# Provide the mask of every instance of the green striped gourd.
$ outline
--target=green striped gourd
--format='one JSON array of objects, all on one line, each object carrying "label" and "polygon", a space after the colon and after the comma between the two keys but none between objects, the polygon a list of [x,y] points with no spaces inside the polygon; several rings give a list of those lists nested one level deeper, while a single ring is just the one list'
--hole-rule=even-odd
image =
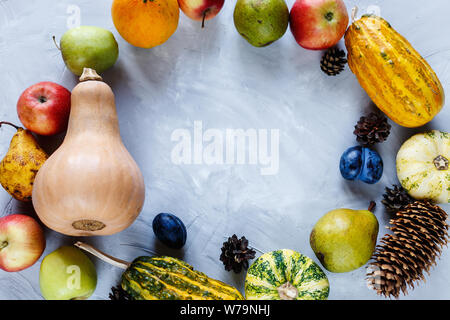
[{"label": "green striped gourd", "polygon": [[282,249],[263,254],[251,265],[248,271],[245,282],[245,292],[247,300],[326,300],[329,293],[329,283],[327,277],[320,267],[311,259],[306,256],[292,250]]},{"label": "green striped gourd", "polygon": [[126,270],[122,275],[121,286],[130,296],[134,300],[245,300],[237,289],[220,281],[213,279],[198,271],[195,271],[192,266],[181,260],[171,257],[164,256],[158,257],[153,257],[143,256],[136,259],[131,263],[112,257],[89,245],[78,241],[75,246],[90,253],[106,262]]},{"label": "green striped gourd", "polygon": [[175,258],[165,256],[161,257],[151,257],[143,256],[134,260],[122,276],[122,288],[136,300],[243,300],[242,295],[235,288],[217,280],[212,279],[201,273],[185,262]]}]

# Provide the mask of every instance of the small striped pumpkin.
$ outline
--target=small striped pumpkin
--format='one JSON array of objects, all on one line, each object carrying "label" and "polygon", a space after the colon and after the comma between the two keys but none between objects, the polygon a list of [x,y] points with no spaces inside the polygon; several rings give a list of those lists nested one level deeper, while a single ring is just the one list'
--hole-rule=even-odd
[{"label": "small striped pumpkin", "polygon": [[247,300],[327,300],[329,293],[329,283],[327,277],[320,267],[311,259],[295,251],[286,249],[282,249],[263,254],[252,264],[248,271],[245,282],[245,292]]},{"label": "small striped pumpkin", "polygon": [[434,130],[426,133],[418,134],[413,136],[404,143],[398,152],[396,160],[397,174],[399,180],[404,189],[414,198],[419,200],[426,199],[439,203],[450,203],[450,133]]},{"label": "small striped pumpkin", "polygon": [[123,289],[135,300],[242,300],[244,299],[237,289],[220,281],[212,279],[200,272],[194,270],[192,266],[181,260],[171,257],[164,256],[160,257],[150,257],[145,256],[135,259],[123,274],[121,284]]},{"label": "small striped pumpkin", "polygon": [[393,29],[389,23],[380,17],[373,15],[364,15],[350,26],[345,35],[345,43],[348,53],[348,64],[360,83],[374,103],[392,120],[401,126],[410,127],[419,127],[429,122],[442,108],[445,98],[443,88],[437,76],[430,66],[401,34]]}]

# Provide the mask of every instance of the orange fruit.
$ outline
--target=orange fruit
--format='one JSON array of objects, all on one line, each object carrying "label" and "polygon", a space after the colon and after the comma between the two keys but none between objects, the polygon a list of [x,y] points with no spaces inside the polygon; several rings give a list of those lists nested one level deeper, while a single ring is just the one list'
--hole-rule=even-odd
[{"label": "orange fruit", "polygon": [[179,15],[179,6],[177,0],[114,0],[112,6],[112,19],[117,30],[124,39],[129,43],[137,47],[146,48],[151,48],[159,45],[167,41],[176,30],[178,25]]}]

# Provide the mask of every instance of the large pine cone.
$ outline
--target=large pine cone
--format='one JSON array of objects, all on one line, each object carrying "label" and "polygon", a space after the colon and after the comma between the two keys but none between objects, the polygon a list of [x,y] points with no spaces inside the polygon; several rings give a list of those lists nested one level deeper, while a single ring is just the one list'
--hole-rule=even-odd
[{"label": "large pine cone", "polygon": [[374,289],[381,296],[398,298],[400,293],[407,294],[407,287],[414,288],[415,283],[424,279],[424,273],[429,271],[439,257],[443,246],[447,244],[449,237],[448,232],[447,213],[440,208],[426,201],[417,201],[408,205],[398,212],[395,218],[390,220],[392,234],[386,234],[381,241],[382,245],[378,245],[373,256],[374,261],[369,264],[368,273],[368,285]]}]

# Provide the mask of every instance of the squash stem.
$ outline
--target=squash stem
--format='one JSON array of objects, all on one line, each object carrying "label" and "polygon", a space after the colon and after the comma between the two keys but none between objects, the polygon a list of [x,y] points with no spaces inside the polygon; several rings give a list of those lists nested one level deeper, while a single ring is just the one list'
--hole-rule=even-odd
[{"label": "squash stem", "polygon": [[79,79],[80,82],[89,81],[87,80],[101,81],[103,80],[101,76],[93,69],[89,68],[85,68],[84,67],[83,72]]},{"label": "squash stem", "polygon": [[358,12],[358,7],[356,6],[355,5],[352,9],[351,17],[352,23],[355,21],[356,16]]},{"label": "squash stem", "polygon": [[376,206],[376,203],[373,201],[371,201],[369,205],[368,210],[369,211],[373,213],[374,210]]},{"label": "squash stem", "polygon": [[21,127],[19,127],[9,122],[5,121],[1,121],[0,123],[0,127],[4,124],[9,125],[13,127],[17,130]]},{"label": "squash stem", "polygon": [[277,289],[279,296],[281,300],[295,300],[298,296],[298,289],[289,282],[287,282],[278,287]]},{"label": "squash stem", "polygon": [[131,263],[118,259],[107,254],[97,249],[92,246],[82,242],[76,242],[74,245],[79,248],[93,255],[107,263],[108,263],[122,269],[127,269],[131,264]]}]

